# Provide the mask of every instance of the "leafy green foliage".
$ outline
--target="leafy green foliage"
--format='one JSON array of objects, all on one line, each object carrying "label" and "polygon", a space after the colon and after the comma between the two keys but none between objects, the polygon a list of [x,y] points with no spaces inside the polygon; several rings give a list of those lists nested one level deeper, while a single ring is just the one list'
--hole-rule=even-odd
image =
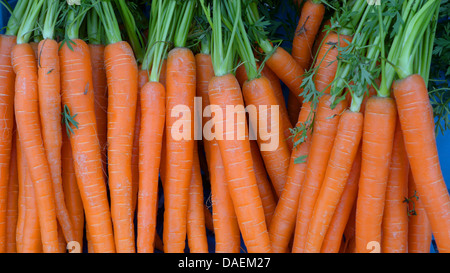
[{"label": "leafy green foliage", "polygon": [[61,112],[62,118],[61,122],[65,125],[67,134],[69,138],[72,135],[70,134],[74,134],[74,131],[72,127],[73,125],[77,130],[79,124],[75,119],[77,115],[78,114],[76,114],[72,116],[69,107],[66,105],[64,105],[64,108],[62,114]]}]

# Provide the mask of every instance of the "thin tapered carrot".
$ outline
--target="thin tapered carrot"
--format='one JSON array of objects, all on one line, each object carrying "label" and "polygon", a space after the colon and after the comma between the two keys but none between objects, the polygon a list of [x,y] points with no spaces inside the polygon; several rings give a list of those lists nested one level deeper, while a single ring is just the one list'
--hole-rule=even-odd
[{"label": "thin tapered carrot", "polygon": [[0,173],[2,174],[0,177],[0,253],[4,253],[6,250],[6,205],[7,191],[9,176],[9,169],[11,153],[12,133],[14,122],[14,110],[13,106],[14,102],[14,90],[15,76],[11,62],[11,53],[12,49],[16,43],[16,37],[11,35],[0,35],[0,112],[3,113],[0,118]]},{"label": "thin tapered carrot", "polygon": [[382,253],[407,253],[408,235],[408,228],[407,205],[404,201],[407,195],[409,164],[404,144],[403,137],[399,122],[397,122],[391,158],[390,170],[389,175],[386,192],[385,205],[383,216],[381,250]]},{"label": "thin tapered carrot", "polygon": [[423,79],[420,75],[415,74],[401,80],[394,82],[393,91],[398,107],[399,116],[402,130],[404,136],[406,149],[415,183],[432,228],[433,234],[435,238],[439,251],[443,253],[450,252],[450,198],[442,173],[439,161],[434,130],[434,120],[432,115],[431,106],[426,85]]},{"label": "thin tapered carrot", "polygon": [[134,226],[133,221],[134,217],[132,199],[132,180],[131,163],[134,133],[136,109],[138,86],[138,69],[135,57],[132,49],[128,43],[124,41],[120,41],[106,46],[105,51],[105,68],[107,77],[108,91],[108,129],[107,133],[108,137],[108,168],[109,186],[111,198],[111,214],[114,226],[114,234],[116,246],[118,252],[135,252]]},{"label": "thin tapered carrot", "polygon": [[92,80],[94,93],[96,124],[97,122],[97,133],[100,145],[101,152],[102,154],[103,170],[106,179],[107,171],[106,167],[107,165],[107,116],[108,96],[106,75],[104,59],[104,54],[105,46],[100,44],[89,44],[90,57],[91,61],[92,73]]},{"label": "thin tapered carrot", "polygon": [[322,253],[337,253],[341,244],[345,228],[353,208],[356,202],[361,166],[361,148],[359,148],[358,153],[355,158],[350,174],[343,192],[339,202],[334,213],[323,242],[321,250]]},{"label": "thin tapered carrot", "polygon": [[15,134],[12,139],[11,161],[10,166],[9,175],[7,204],[6,223],[6,253],[17,253],[16,240],[16,230],[18,219],[18,201],[19,191],[17,161],[17,150],[16,139]]},{"label": "thin tapered carrot", "polygon": [[132,201],[133,211],[135,211],[137,204],[138,199],[139,179],[139,141],[141,126],[141,107],[140,94],[143,87],[148,81],[148,71],[143,70],[139,70],[138,79],[138,92],[136,108],[135,125],[131,163],[132,179]]},{"label": "thin tapered carrot", "polygon": [[339,52],[338,47],[346,47],[352,41],[352,37],[346,35],[338,34],[335,32],[329,32],[325,38],[317,54],[316,62],[314,65],[317,70],[314,80],[315,86],[318,91],[323,93],[329,94],[331,89],[331,84],[334,80],[338,66],[338,56]]},{"label": "thin tapered carrot", "polygon": [[251,150],[255,175],[262,203],[264,210],[267,227],[269,227],[277,204],[276,198],[276,194],[274,193],[265,168],[263,160],[261,156],[257,142],[253,140],[250,141],[251,146]]},{"label": "thin tapered carrot", "polygon": [[288,96],[287,107],[289,118],[292,124],[295,124],[297,121],[299,114],[301,110],[302,105],[295,96],[295,95],[291,93],[290,92]]},{"label": "thin tapered carrot", "polygon": [[309,69],[313,58],[312,52],[314,41],[322,23],[323,17],[325,13],[325,6],[318,1],[308,0],[303,5],[301,12],[300,17],[295,33],[292,45],[292,57],[305,69]]},{"label": "thin tapered carrot", "polygon": [[208,245],[206,233],[205,221],[205,217],[203,209],[204,207],[203,186],[197,147],[197,142],[195,142],[193,163],[191,179],[189,190],[189,196],[187,216],[187,236],[189,249],[190,253],[208,253]]},{"label": "thin tapered carrot", "polygon": [[414,211],[410,214],[408,218],[409,219],[408,226],[408,253],[429,253],[432,239],[432,233],[431,226],[419,195],[417,191],[413,176],[410,168],[408,179],[408,197],[410,201],[409,209]]},{"label": "thin tapered carrot", "polygon": [[38,75],[37,66],[33,51],[29,44],[23,43],[14,46],[12,53],[12,62],[14,70],[16,74],[15,93],[14,105],[18,131],[26,158],[29,172],[34,185],[35,195],[39,218],[44,252],[56,252],[58,248],[56,211],[51,174],[45,151],[41,130],[41,123],[39,118],[38,101]]},{"label": "thin tapered carrot", "polygon": [[299,200],[296,223],[293,247],[293,252],[304,252],[306,245],[306,238],[311,218],[313,215],[314,206],[320,190],[325,174],[328,162],[336,135],[338,127],[340,115],[345,109],[347,105],[346,101],[341,101],[331,110],[331,95],[325,94],[320,98],[313,126],[313,134],[311,140],[311,145],[306,170],[306,174],[303,182]]},{"label": "thin tapered carrot", "polygon": [[162,84],[158,82],[147,82],[140,91],[141,121],[141,128],[139,138],[139,180],[138,201],[137,230],[137,252],[154,252],[154,241],[156,230],[156,223],[158,199],[158,178],[160,167],[162,150],[163,144],[162,145],[165,121],[165,90]]},{"label": "thin tapered carrot", "polygon": [[258,128],[255,134],[266,169],[278,197],[279,197],[286,181],[286,177],[289,165],[290,152],[287,144],[284,140],[283,132],[281,132],[281,119],[277,110],[273,110],[272,106],[277,105],[277,101],[272,88],[268,79],[263,76],[246,82],[243,85],[242,91],[246,105],[251,105],[256,107],[257,120],[250,119],[249,122],[253,128]]},{"label": "thin tapered carrot", "polygon": [[368,98],[365,110],[362,149],[362,162],[357,201],[356,222],[356,252],[361,253],[373,251],[369,243],[374,242],[381,244],[381,229],[386,189],[389,171],[397,114],[396,107],[394,100],[388,97],[376,97]]},{"label": "thin tapered carrot", "polygon": [[[298,202],[300,195],[302,183],[305,175],[307,160],[304,160],[300,163],[296,163],[296,159],[300,157],[308,156],[311,143],[311,133],[308,129],[306,140],[297,147],[294,148],[291,154],[289,167],[286,184],[278,201],[273,217],[272,222],[269,227],[269,234],[271,239],[273,252],[278,253],[283,253],[288,252],[288,246],[295,228],[296,215],[298,207]],[[303,106],[298,118],[297,126],[300,126],[308,120],[311,112],[311,103],[307,102]],[[297,141],[300,137],[296,137]]]},{"label": "thin tapered carrot", "polygon": [[204,204],[205,225],[208,230],[212,232],[214,232],[214,228],[212,212],[209,210],[206,204]]},{"label": "thin tapered carrot", "polygon": [[[188,198],[189,186],[192,170],[194,142],[193,135],[193,115],[188,114],[194,112],[194,98],[196,91],[196,74],[195,57],[190,49],[180,47],[170,50],[167,61],[166,100],[166,152],[164,192],[165,200],[164,225],[164,231],[163,238],[165,253],[184,251],[186,234],[186,222]],[[183,123],[187,128],[182,127],[188,138],[175,139],[172,130],[174,123],[178,121]],[[179,105],[189,108],[189,112],[183,112],[181,117],[173,117],[172,110]]]},{"label": "thin tapered carrot", "polygon": [[39,107],[42,130],[42,135],[47,159],[52,177],[56,208],[57,219],[63,231],[65,239],[69,242],[74,240],[74,231],[67,208],[64,202],[64,194],[62,185],[61,170],[61,155],[62,139],[61,118],[61,104],[60,71],[58,52],[59,45],[55,40],[49,39],[45,39],[40,42],[38,46],[38,83]]},{"label": "thin tapered carrot", "polygon": [[62,229],[60,225],[58,223],[58,239],[59,249],[59,253],[66,253],[66,248],[67,246]]},{"label": "thin tapered carrot", "polygon": [[83,235],[85,223],[84,218],[85,218],[83,205],[80,193],[77,182],[76,173],[74,167],[73,157],[71,145],[67,135],[65,132],[62,135],[62,146],[61,155],[62,169],[62,183],[64,194],[64,198],[67,209],[69,213],[73,228],[74,234],[74,241],[80,243],[80,247],[83,248]]},{"label": "thin tapered carrot", "polygon": [[[240,253],[240,233],[231,197],[227,185],[227,181],[225,175],[225,171],[219,147],[215,138],[211,139],[205,137],[203,140],[210,178],[212,206],[212,226],[215,236],[215,253]],[[208,93],[208,88],[210,80],[214,77],[214,71],[210,54],[196,54],[197,78],[197,96],[202,97],[202,113],[210,103]],[[211,122],[211,117],[204,116],[202,120],[203,128],[207,122]]]},{"label": "thin tapered carrot", "polygon": [[25,195],[26,163],[23,157],[23,152],[21,151],[21,147],[19,138],[17,132],[15,137],[16,141],[17,167],[17,171],[19,191],[18,202],[18,215],[16,231],[16,249],[17,253],[21,253],[23,246],[23,232],[25,223],[26,211]]},{"label": "thin tapered carrot", "polygon": [[97,253],[110,252],[115,252],[115,248],[112,227],[111,218],[107,196],[106,185],[102,168],[102,161],[100,147],[97,132],[90,54],[88,45],[83,40],[75,39],[73,45],[73,52],[65,43],[60,50],[62,100],[63,104],[67,106],[78,123],[78,128],[71,127],[75,132],[70,135],[70,139],[77,182],[83,202],[87,222],[96,254]]},{"label": "thin tapered carrot", "polygon": [[[271,252],[270,241],[265,220],[264,212],[255,177],[251,155],[250,144],[248,138],[248,129],[245,123],[234,122],[233,131],[227,128],[225,128],[217,141],[219,146],[223,161],[229,189],[241,232],[248,251],[251,252]],[[210,103],[219,106],[222,112],[226,113],[226,107],[230,105],[241,109],[236,111],[238,116],[244,113],[244,104],[239,84],[235,77],[229,73],[223,76],[217,76],[211,79],[209,86],[209,95]],[[239,126],[245,126],[244,136],[244,140],[237,140],[237,134],[234,134]],[[215,116],[213,117],[215,128],[224,128],[225,121]],[[232,132],[232,140],[224,138]]]},{"label": "thin tapered carrot", "polygon": [[325,174],[320,191],[315,204],[314,209],[307,233],[305,252],[314,253],[320,253],[323,241],[330,223],[338,205],[351,172],[352,166],[357,154],[361,138],[363,125],[363,114],[359,112],[353,112],[347,109],[340,117],[337,131]]}]

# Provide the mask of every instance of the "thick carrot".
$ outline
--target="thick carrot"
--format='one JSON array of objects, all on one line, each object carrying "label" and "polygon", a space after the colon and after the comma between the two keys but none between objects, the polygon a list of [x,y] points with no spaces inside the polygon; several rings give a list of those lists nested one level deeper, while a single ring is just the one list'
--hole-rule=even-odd
[{"label": "thick carrot", "polygon": [[[306,140],[297,147],[294,148],[291,154],[286,184],[278,201],[269,229],[269,233],[271,240],[273,252],[277,253],[284,252],[288,252],[288,246],[295,228],[295,223],[298,206],[298,202],[301,190],[302,183],[305,175],[307,160],[303,160],[303,162],[295,163],[297,158],[308,156],[311,142],[311,133],[308,129]],[[311,112],[311,103],[307,102],[303,106],[298,118],[297,126],[305,124],[309,117]],[[299,136],[297,136],[295,140],[299,140]]]},{"label": "thick carrot", "polygon": [[15,93],[14,105],[18,131],[26,158],[29,172],[34,185],[37,208],[39,213],[39,218],[44,252],[56,252],[58,249],[58,241],[56,212],[54,194],[51,174],[45,151],[41,130],[41,124],[39,116],[38,103],[38,75],[37,66],[33,51],[29,44],[24,43],[15,45],[12,52],[12,62],[14,70],[16,74]]},{"label": "thick carrot", "polygon": [[347,110],[340,117],[337,131],[330,157],[328,161],[328,165],[317,200],[315,204],[307,235],[306,242],[305,252],[314,253],[319,253],[321,249],[323,241],[333,216],[340,200],[351,171],[352,166],[357,154],[361,138],[364,118],[362,113],[358,112],[354,112]]},{"label": "thick carrot", "polygon": [[[196,73],[195,58],[191,50],[179,47],[171,50],[168,55],[167,64],[166,97],[166,149],[165,154],[166,158],[165,167],[164,195],[165,199],[164,224],[164,232],[163,236],[164,248],[164,253],[179,252],[183,252],[185,247],[187,207],[188,202],[189,184],[191,179],[193,154],[194,147],[193,130],[194,99],[196,90]],[[174,138],[173,130],[181,130],[173,126],[176,121],[183,123],[183,131],[187,137],[179,139]],[[186,111],[182,112],[182,117],[173,116],[172,110],[179,105],[186,107]],[[188,107],[189,112],[186,112]]]},{"label": "thick carrot", "polygon": [[208,245],[205,225],[204,204],[202,179],[197,147],[197,140],[194,147],[194,154],[192,171],[191,180],[189,188],[189,196],[187,216],[187,236],[189,249],[190,253],[208,253]]},{"label": "thick carrot", "polygon": [[406,149],[415,183],[431,225],[432,229],[439,251],[443,253],[450,252],[450,197],[442,175],[437,149],[434,131],[434,120],[432,114],[431,107],[425,82],[420,75],[415,74],[401,80],[394,82],[393,91],[397,103],[401,126],[404,136]]},{"label": "thick carrot", "polygon": [[407,205],[404,201],[407,195],[409,164],[404,144],[403,137],[399,122],[397,122],[391,159],[389,175],[386,192],[385,205],[383,216],[381,250],[382,253],[406,253],[408,246],[408,228]]},{"label": "thick carrot", "polygon": [[147,82],[140,91],[141,121],[141,128],[139,138],[139,180],[138,201],[137,230],[137,252],[154,252],[154,241],[156,230],[156,223],[158,199],[158,178],[160,167],[160,163],[165,120],[165,90],[162,84],[158,82]]},{"label": "thick carrot", "polygon": [[[264,212],[255,177],[251,155],[250,144],[248,138],[248,129],[245,122],[245,113],[244,104],[239,84],[235,77],[229,73],[223,76],[217,76],[211,79],[209,86],[209,97],[211,104],[219,106],[225,114],[227,106],[233,106],[238,108],[235,114],[243,116],[243,123],[233,121],[232,132],[229,127],[223,130],[217,141],[219,146],[223,161],[229,189],[241,232],[248,251],[249,252],[271,252],[270,241],[266,226]],[[224,128],[225,121],[216,116],[213,117],[215,128]],[[244,140],[238,140],[235,133],[239,126],[245,126],[244,134]],[[228,139],[223,136],[228,135]]]},{"label": "thick carrot", "polygon": [[61,117],[61,105],[60,68],[58,54],[58,44],[55,40],[49,39],[45,39],[40,42],[38,48],[38,82],[39,108],[44,146],[52,178],[57,217],[59,223],[64,234],[66,241],[69,242],[74,240],[74,231],[67,208],[64,202],[64,196],[61,173],[61,154],[62,140]]},{"label": "thick carrot", "polygon": [[417,193],[416,187],[413,176],[410,168],[408,179],[408,196],[413,204],[409,206],[409,209],[413,209],[415,211],[409,216],[408,229],[408,253],[429,253],[431,244],[432,237],[432,233],[431,226],[421,200],[419,193]]},{"label": "thick carrot", "polygon": [[325,94],[320,98],[313,126],[313,134],[311,140],[311,145],[306,170],[306,174],[302,184],[302,188],[299,199],[293,247],[292,252],[304,252],[306,244],[306,238],[311,218],[313,215],[314,206],[322,184],[338,127],[340,115],[343,112],[347,105],[346,101],[341,101],[331,110],[331,95]]},{"label": "thick carrot", "polygon": [[16,137],[14,136],[12,140],[11,162],[10,165],[9,175],[7,204],[6,223],[6,253],[17,253],[16,240],[16,230],[18,219],[18,201],[19,191],[17,161],[17,146],[15,141]]},{"label": "thick carrot", "polygon": [[95,253],[111,252],[115,252],[115,249],[109,205],[103,171],[100,147],[97,133],[91,64],[89,48],[85,42],[75,38],[73,47],[73,51],[65,44],[60,50],[62,101],[70,110],[72,115],[77,115],[75,118],[78,123],[78,129],[72,128],[75,132],[69,136],[72,148],[73,159],[78,186],[82,199],[86,217],[86,221],[89,229],[94,247]]},{"label": "thick carrot", "polygon": [[257,142],[253,140],[250,141],[251,146],[251,150],[254,169],[255,174],[259,192],[264,210],[267,227],[269,227],[277,204],[276,194],[274,194],[273,190],[266,171],[263,160],[261,156]]},{"label": "thick carrot", "polygon": [[[215,253],[240,253],[240,233],[234,208],[227,184],[223,163],[219,147],[215,138],[210,139],[206,137],[203,140],[210,178],[211,190],[213,227],[215,235]],[[214,76],[214,70],[212,64],[211,55],[207,54],[196,54],[197,80],[197,96],[202,97],[202,108],[204,113],[206,107],[210,105],[208,90],[209,82]],[[212,118],[204,115],[202,122],[203,128],[208,122],[212,122]]]},{"label": "thick carrot", "polygon": [[107,171],[106,167],[107,165],[107,109],[108,103],[107,84],[105,67],[104,58],[104,54],[105,46],[100,44],[89,44],[90,57],[91,61],[92,73],[92,79],[94,94],[95,108],[94,106],[97,126],[97,135],[99,140],[101,152],[102,154],[103,170],[106,179]]},{"label": "thick carrot", "polygon": [[257,141],[260,148],[261,155],[264,161],[267,172],[274,187],[277,195],[279,197],[286,181],[286,177],[289,165],[290,152],[287,144],[284,140],[283,132],[281,132],[281,119],[277,110],[273,110],[272,107],[277,105],[277,101],[272,88],[268,79],[263,76],[246,82],[243,85],[242,91],[246,105],[250,105],[255,106],[256,110],[257,118],[249,120],[250,125],[258,131],[253,133],[257,137]]},{"label": "thick carrot", "polygon": [[108,90],[108,141],[108,168],[109,186],[111,198],[111,214],[114,226],[114,234],[117,252],[135,252],[134,226],[133,222],[134,216],[132,204],[132,181],[131,162],[134,134],[136,109],[138,86],[138,69],[135,57],[132,49],[128,43],[124,41],[120,41],[106,46],[105,51],[105,66],[107,78]]},{"label": "thick carrot", "polygon": [[346,47],[352,41],[352,37],[346,35],[338,34],[335,32],[330,32],[324,39],[323,43],[318,52],[316,62],[314,65],[317,70],[314,80],[315,86],[318,91],[323,93],[329,94],[331,89],[331,84],[334,80],[336,73],[338,65],[338,57],[339,51],[337,46],[342,47]]},{"label": "thick carrot", "polygon": [[317,34],[319,30],[322,23],[323,17],[325,13],[325,6],[318,1],[308,0],[303,5],[301,12],[300,17],[295,33],[292,46],[292,57],[305,69],[309,69],[313,58],[312,53],[313,45]]},{"label": "thick carrot", "polygon": [[3,113],[0,118],[0,173],[2,174],[0,177],[0,253],[4,253],[6,250],[6,206],[7,190],[9,178],[9,170],[11,151],[12,136],[14,121],[14,86],[15,76],[11,62],[11,53],[12,49],[16,43],[16,36],[0,35],[0,107],[0,112]]},{"label": "thick carrot", "polygon": [[74,241],[80,243],[80,247],[83,248],[83,235],[85,223],[84,218],[84,212],[83,205],[79,189],[77,183],[76,173],[74,167],[73,157],[72,152],[70,141],[65,131],[62,135],[62,149],[61,153],[62,167],[62,181],[64,196],[65,203],[69,213],[73,228],[74,234]]},{"label": "thick carrot", "polygon": [[394,100],[389,97],[370,97],[366,105],[364,117],[363,139],[362,146],[362,162],[357,201],[356,222],[356,252],[363,253],[373,251],[369,244],[373,242],[381,244],[381,231],[386,189],[389,171],[396,121],[396,106]]},{"label": "thick carrot", "polygon": [[358,153],[355,158],[349,177],[346,184],[340,200],[336,208],[324,239],[321,250],[322,253],[337,253],[341,244],[345,228],[353,208],[355,206],[358,189],[358,184],[360,175],[361,165],[361,148],[359,148]]}]

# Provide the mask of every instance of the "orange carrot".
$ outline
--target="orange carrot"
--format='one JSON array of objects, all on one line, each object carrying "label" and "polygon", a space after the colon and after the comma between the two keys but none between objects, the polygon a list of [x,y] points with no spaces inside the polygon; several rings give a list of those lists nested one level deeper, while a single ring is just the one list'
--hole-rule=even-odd
[{"label": "orange carrot", "polygon": [[439,252],[444,253],[450,252],[450,198],[442,173],[439,161],[434,130],[434,120],[432,115],[431,106],[426,85],[423,79],[420,75],[415,74],[401,80],[394,82],[393,91],[398,107],[401,126],[404,136],[406,149],[415,183],[424,207],[430,222]]},{"label": "orange carrot", "polygon": [[431,226],[421,200],[417,191],[413,176],[410,169],[408,178],[408,195],[412,205],[409,206],[409,210],[412,210],[412,213],[410,213],[408,225],[408,253],[429,253],[431,244],[432,237],[432,233]]},{"label": "orange carrot", "polygon": [[[39,222],[38,208],[36,206],[37,201],[35,197],[35,192],[29,170],[26,170],[27,173],[25,181],[25,188],[26,210],[26,215],[24,228],[22,253],[42,253],[41,228]],[[58,252],[59,248],[58,249],[53,252]]]},{"label": "orange carrot", "polygon": [[325,94],[320,98],[314,123],[310,150],[306,170],[306,174],[302,184],[302,188],[299,200],[293,247],[293,252],[304,252],[306,244],[306,238],[311,218],[313,215],[314,206],[320,190],[323,180],[337,131],[340,115],[343,112],[347,105],[346,101],[342,101],[337,104],[334,109],[331,109],[331,95]]},{"label": "orange carrot", "polygon": [[324,253],[337,253],[342,242],[343,235],[353,207],[355,207],[356,200],[358,189],[358,184],[360,175],[361,165],[361,148],[359,148],[358,153],[354,161],[350,174],[343,192],[339,202],[334,213],[326,234],[322,245],[321,252]]},{"label": "orange carrot", "polygon": [[309,69],[313,58],[312,54],[312,50],[315,39],[321,25],[322,21],[325,11],[325,6],[318,1],[308,0],[303,5],[301,12],[300,17],[295,33],[292,46],[292,56],[299,64],[299,65],[305,69]]},{"label": "orange carrot", "polygon": [[83,202],[87,223],[92,239],[92,243],[96,253],[111,252],[115,252],[115,249],[109,205],[103,171],[100,147],[97,133],[91,64],[89,48],[85,42],[79,39],[74,39],[73,51],[65,44],[60,50],[62,100],[63,104],[67,106],[72,115],[77,115],[75,118],[78,123],[78,128],[72,128],[75,132],[69,136],[72,148],[73,160],[78,186]]},{"label": "orange carrot", "polygon": [[6,250],[6,210],[7,187],[8,187],[12,137],[14,121],[14,86],[15,76],[11,62],[11,52],[16,42],[16,36],[0,35],[0,101],[0,112],[3,113],[0,118],[0,173],[2,174],[0,177],[0,253],[4,253]]},{"label": "orange carrot", "polygon": [[403,137],[399,122],[397,121],[396,129],[394,137],[393,149],[391,157],[389,176],[387,184],[385,203],[382,225],[382,230],[381,253],[407,253],[408,235],[408,227],[407,206],[404,200],[407,196],[407,192],[409,165],[406,152],[404,145]]},{"label": "orange carrot", "polygon": [[324,238],[341,197],[350,174],[352,166],[358,150],[361,138],[363,125],[363,114],[359,112],[354,112],[347,110],[340,117],[336,135],[326,171],[319,194],[317,198],[307,234],[305,252],[314,253],[319,253],[321,249]]},{"label": "orange carrot", "polygon": [[206,204],[204,204],[204,209],[205,225],[206,227],[209,231],[214,232],[214,230],[213,217],[211,212],[208,208]]},{"label": "orange carrot", "polygon": [[386,189],[389,171],[396,121],[396,106],[394,100],[388,97],[377,97],[368,98],[365,110],[362,149],[362,158],[361,173],[358,192],[356,218],[356,251],[359,253],[364,253],[372,251],[371,242],[381,243],[381,231]]},{"label": "orange carrot", "polygon": [[162,144],[165,120],[165,90],[162,84],[158,82],[147,82],[143,87],[140,94],[141,118],[141,128],[139,138],[139,179],[138,202],[137,231],[137,252],[154,252],[154,241],[156,230],[156,222],[158,198],[158,178],[160,167],[160,162],[163,144]]},{"label": "orange carrot", "polygon": [[17,253],[16,240],[16,230],[18,219],[18,204],[19,186],[18,181],[17,158],[17,154],[16,137],[12,137],[12,146],[10,166],[9,175],[7,203],[6,224],[6,253]]},{"label": "orange carrot", "polygon": [[320,47],[323,43],[323,41],[325,38],[327,34],[326,26],[327,27],[331,26],[331,22],[330,19],[327,19],[322,25],[315,40],[312,52],[312,56],[316,56],[317,53]]},{"label": "orange carrot", "polygon": [[[284,252],[288,252],[288,245],[294,231],[295,225],[296,215],[298,207],[298,202],[301,190],[302,183],[304,179],[307,162],[305,159],[300,163],[295,163],[297,158],[308,156],[311,142],[311,133],[308,129],[306,140],[297,147],[294,148],[291,154],[286,184],[283,190],[275,210],[269,229],[269,234],[271,239],[273,252],[277,253]],[[307,102],[303,106],[298,118],[297,126],[299,127],[307,121],[311,112],[311,103]],[[297,136],[295,140],[299,141],[299,136]]]},{"label": "orange carrot", "polygon": [[289,118],[292,124],[295,124],[297,121],[301,108],[302,105],[295,96],[294,94],[290,93],[289,93],[288,97],[287,106]]},{"label": "orange carrot", "polygon": [[17,165],[17,173],[19,190],[18,203],[18,215],[16,231],[16,247],[17,253],[21,253],[23,248],[23,233],[25,222],[26,214],[25,191],[26,167],[26,163],[25,161],[17,132],[15,136],[16,143]]}]

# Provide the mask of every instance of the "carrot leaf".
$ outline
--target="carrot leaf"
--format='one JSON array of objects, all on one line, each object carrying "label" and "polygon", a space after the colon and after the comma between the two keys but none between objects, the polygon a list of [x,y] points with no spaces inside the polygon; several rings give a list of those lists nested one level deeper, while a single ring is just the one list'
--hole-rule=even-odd
[{"label": "carrot leaf", "polygon": [[74,130],[72,128],[73,125],[77,130],[79,124],[75,119],[77,115],[78,114],[76,114],[72,116],[69,107],[66,105],[64,105],[64,108],[62,114],[61,112],[62,118],[61,122],[65,125],[66,129],[66,132],[69,138],[70,138],[71,134],[74,134]]}]

